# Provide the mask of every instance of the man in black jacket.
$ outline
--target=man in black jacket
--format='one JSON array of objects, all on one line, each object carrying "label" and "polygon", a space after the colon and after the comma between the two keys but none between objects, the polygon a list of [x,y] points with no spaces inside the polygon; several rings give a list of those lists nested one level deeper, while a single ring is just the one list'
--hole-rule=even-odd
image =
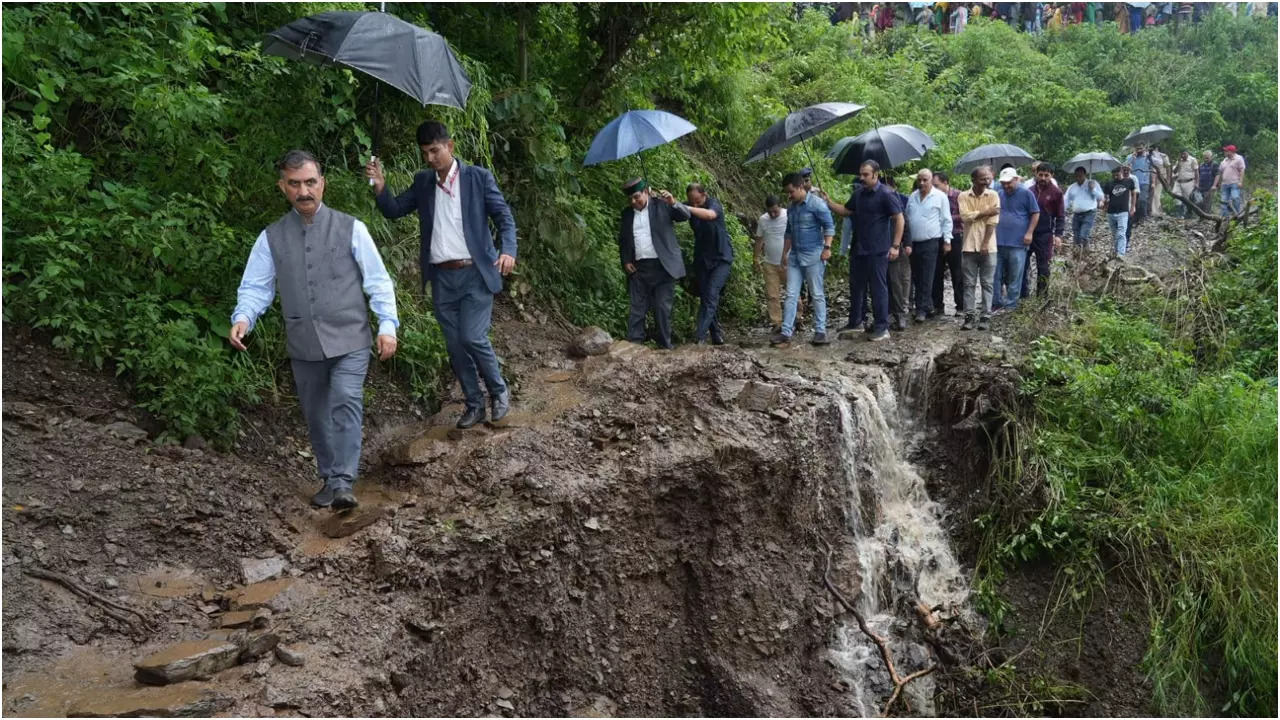
[{"label": "man in black jacket", "polygon": [[666,191],[653,192],[644,179],[636,178],[625,183],[622,188],[631,204],[622,211],[619,235],[620,258],[628,279],[630,306],[628,325],[628,341],[644,342],[646,317],[651,307],[658,328],[659,344],[663,349],[672,349],[671,320],[676,280],[685,275],[684,262],[673,223],[690,219],[689,209]]},{"label": "man in black jacket", "polygon": [[722,292],[730,274],[734,255],[730,237],[725,222],[724,211],[720,201],[710,196],[701,183],[692,183],[687,188],[688,210],[695,240],[693,258],[701,300],[697,318],[695,341],[700,344],[706,342],[709,333],[712,344],[721,346],[724,342],[723,334],[717,317]]}]

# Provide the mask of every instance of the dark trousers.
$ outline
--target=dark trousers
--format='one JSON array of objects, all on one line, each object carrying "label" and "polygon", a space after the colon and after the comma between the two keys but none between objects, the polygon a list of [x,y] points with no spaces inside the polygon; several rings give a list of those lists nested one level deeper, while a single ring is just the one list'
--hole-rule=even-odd
[{"label": "dark trousers", "polygon": [[699,264],[697,268],[697,279],[701,295],[701,300],[698,312],[695,339],[699,341],[705,340],[709,331],[713,338],[720,338],[722,334],[717,315],[723,289],[730,275],[731,262],[720,262],[711,267]]},{"label": "dark trousers", "polygon": [[1039,298],[1046,295],[1048,290],[1051,262],[1053,255],[1053,236],[1050,232],[1043,234],[1033,235],[1032,243],[1028,248],[1028,252],[1025,264],[1020,297],[1028,298],[1030,293],[1029,278],[1033,256],[1034,254],[1037,273],[1036,293]]},{"label": "dark trousers", "polygon": [[635,260],[636,271],[629,276],[628,285],[630,300],[630,310],[628,322],[628,340],[642,344],[646,339],[645,324],[647,314],[652,309],[658,332],[659,344],[663,347],[671,347],[671,320],[675,287],[675,280],[657,259]]},{"label": "dark trousers", "polygon": [[950,272],[953,294],[957,315],[963,314],[963,280],[962,257],[963,235],[954,235],[951,240],[951,250],[946,253],[939,252],[932,283],[932,307],[941,315],[944,310],[944,273]]},{"label": "dark trousers", "polygon": [[915,298],[915,314],[920,315],[927,315],[933,309],[932,286],[942,238],[935,238],[926,240],[913,242],[913,249],[910,257],[913,291]]},{"label": "dark trousers", "polygon": [[432,282],[433,310],[444,337],[452,368],[463,390],[466,408],[473,409],[484,407],[484,395],[479,384],[482,378],[491,398],[500,397],[508,389],[501,375],[499,361],[489,340],[494,294],[490,291],[478,269],[473,264],[463,268],[439,271]]},{"label": "dark trousers", "polygon": [[868,288],[870,289],[875,330],[887,330],[889,326],[888,254],[851,256],[850,289],[850,325],[860,326],[865,313],[865,305]]},{"label": "dark trousers", "polygon": [[1146,219],[1150,215],[1151,201],[1151,186],[1149,183],[1145,185],[1141,185],[1137,205],[1137,210],[1130,224],[1131,228]]}]

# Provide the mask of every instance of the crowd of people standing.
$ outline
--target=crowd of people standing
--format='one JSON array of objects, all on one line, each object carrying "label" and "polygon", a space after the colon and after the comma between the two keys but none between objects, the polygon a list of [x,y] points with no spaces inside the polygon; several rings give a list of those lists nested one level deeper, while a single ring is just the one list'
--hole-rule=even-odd
[{"label": "crowd of people standing", "polygon": [[1040,32],[1046,28],[1060,28],[1074,24],[1100,24],[1109,20],[1117,23],[1121,32],[1132,33],[1147,27],[1188,22],[1196,23],[1211,12],[1219,11],[1252,16],[1277,15],[1276,2],[1154,2],[1150,3],[1092,2],[1042,3],[988,2],[964,3],[950,2],[901,2],[897,3],[840,3],[832,21],[854,21],[868,36],[902,25],[924,26],[942,33],[960,33],[970,20],[979,17],[995,18],[1025,32]]}]

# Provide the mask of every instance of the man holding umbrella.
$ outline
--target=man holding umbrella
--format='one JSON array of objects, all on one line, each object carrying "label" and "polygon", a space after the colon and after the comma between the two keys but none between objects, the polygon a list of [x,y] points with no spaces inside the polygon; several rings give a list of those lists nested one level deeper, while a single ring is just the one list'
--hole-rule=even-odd
[{"label": "man holding umbrella", "polygon": [[[685,267],[673,223],[690,219],[690,209],[679,202],[667,191],[653,192],[643,178],[636,178],[623,183],[622,192],[628,197],[629,206],[622,211],[618,242],[621,261],[628,278],[630,309],[628,324],[628,341],[644,343],[646,318],[651,308],[657,326],[659,348],[674,349],[671,332],[671,319],[676,280],[685,276]],[[662,202],[652,202],[657,197]]]},{"label": "man holding umbrella", "polygon": [[[516,228],[513,216],[491,172],[481,167],[461,163],[453,156],[454,144],[444,124],[427,120],[418,126],[415,137],[429,169],[417,172],[410,188],[396,196],[387,187],[380,161],[369,162],[365,171],[372,181],[377,207],[390,220],[417,211],[420,225],[420,262],[424,284],[431,282],[434,314],[441,328],[452,367],[465,395],[465,410],[456,427],[467,429],[485,420],[485,402],[478,378],[482,378],[489,392],[492,422],[502,420],[510,409],[510,395],[489,338],[494,295],[502,290],[502,276],[508,275],[516,265]],[[491,219],[497,227],[502,249],[496,249],[488,224]]]}]

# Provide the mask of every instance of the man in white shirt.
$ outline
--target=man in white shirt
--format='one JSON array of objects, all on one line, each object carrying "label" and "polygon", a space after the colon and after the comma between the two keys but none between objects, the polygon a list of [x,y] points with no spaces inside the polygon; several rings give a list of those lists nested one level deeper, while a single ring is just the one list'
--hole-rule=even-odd
[{"label": "man in white shirt", "polygon": [[913,291],[915,296],[915,322],[923,323],[933,307],[933,280],[939,251],[949,252],[953,226],[949,200],[946,194],[934,188],[932,171],[926,168],[918,171],[916,188],[910,195],[905,209],[906,223],[911,235],[912,252],[909,258],[911,267]]},{"label": "man in white shirt", "polygon": [[766,212],[760,216],[757,222],[756,241],[754,251],[754,264],[757,270],[762,270],[764,277],[769,317],[773,327],[772,332],[776,334],[781,331],[782,319],[782,293],[786,283],[786,268],[782,264],[782,258],[787,220],[787,212],[776,195],[771,194],[765,199]]},{"label": "man in white shirt", "polygon": [[1105,206],[1105,197],[1099,184],[1089,177],[1085,167],[1076,167],[1074,171],[1075,181],[1068,188],[1064,196],[1065,209],[1071,218],[1073,233],[1073,244],[1077,252],[1087,252],[1090,238],[1098,210]]},{"label": "man in white shirt", "polygon": [[622,191],[630,203],[622,212],[618,239],[620,259],[627,276],[630,304],[628,322],[628,340],[638,343],[646,341],[646,319],[651,309],[657,328],[657,343],[661,349],[673,349],[671,321],[676,281],[686,275],[685,265],[673,223],[690,220],[690,209],[665,190],[654,192],[643,178],[635,178],[623,184]]}]

